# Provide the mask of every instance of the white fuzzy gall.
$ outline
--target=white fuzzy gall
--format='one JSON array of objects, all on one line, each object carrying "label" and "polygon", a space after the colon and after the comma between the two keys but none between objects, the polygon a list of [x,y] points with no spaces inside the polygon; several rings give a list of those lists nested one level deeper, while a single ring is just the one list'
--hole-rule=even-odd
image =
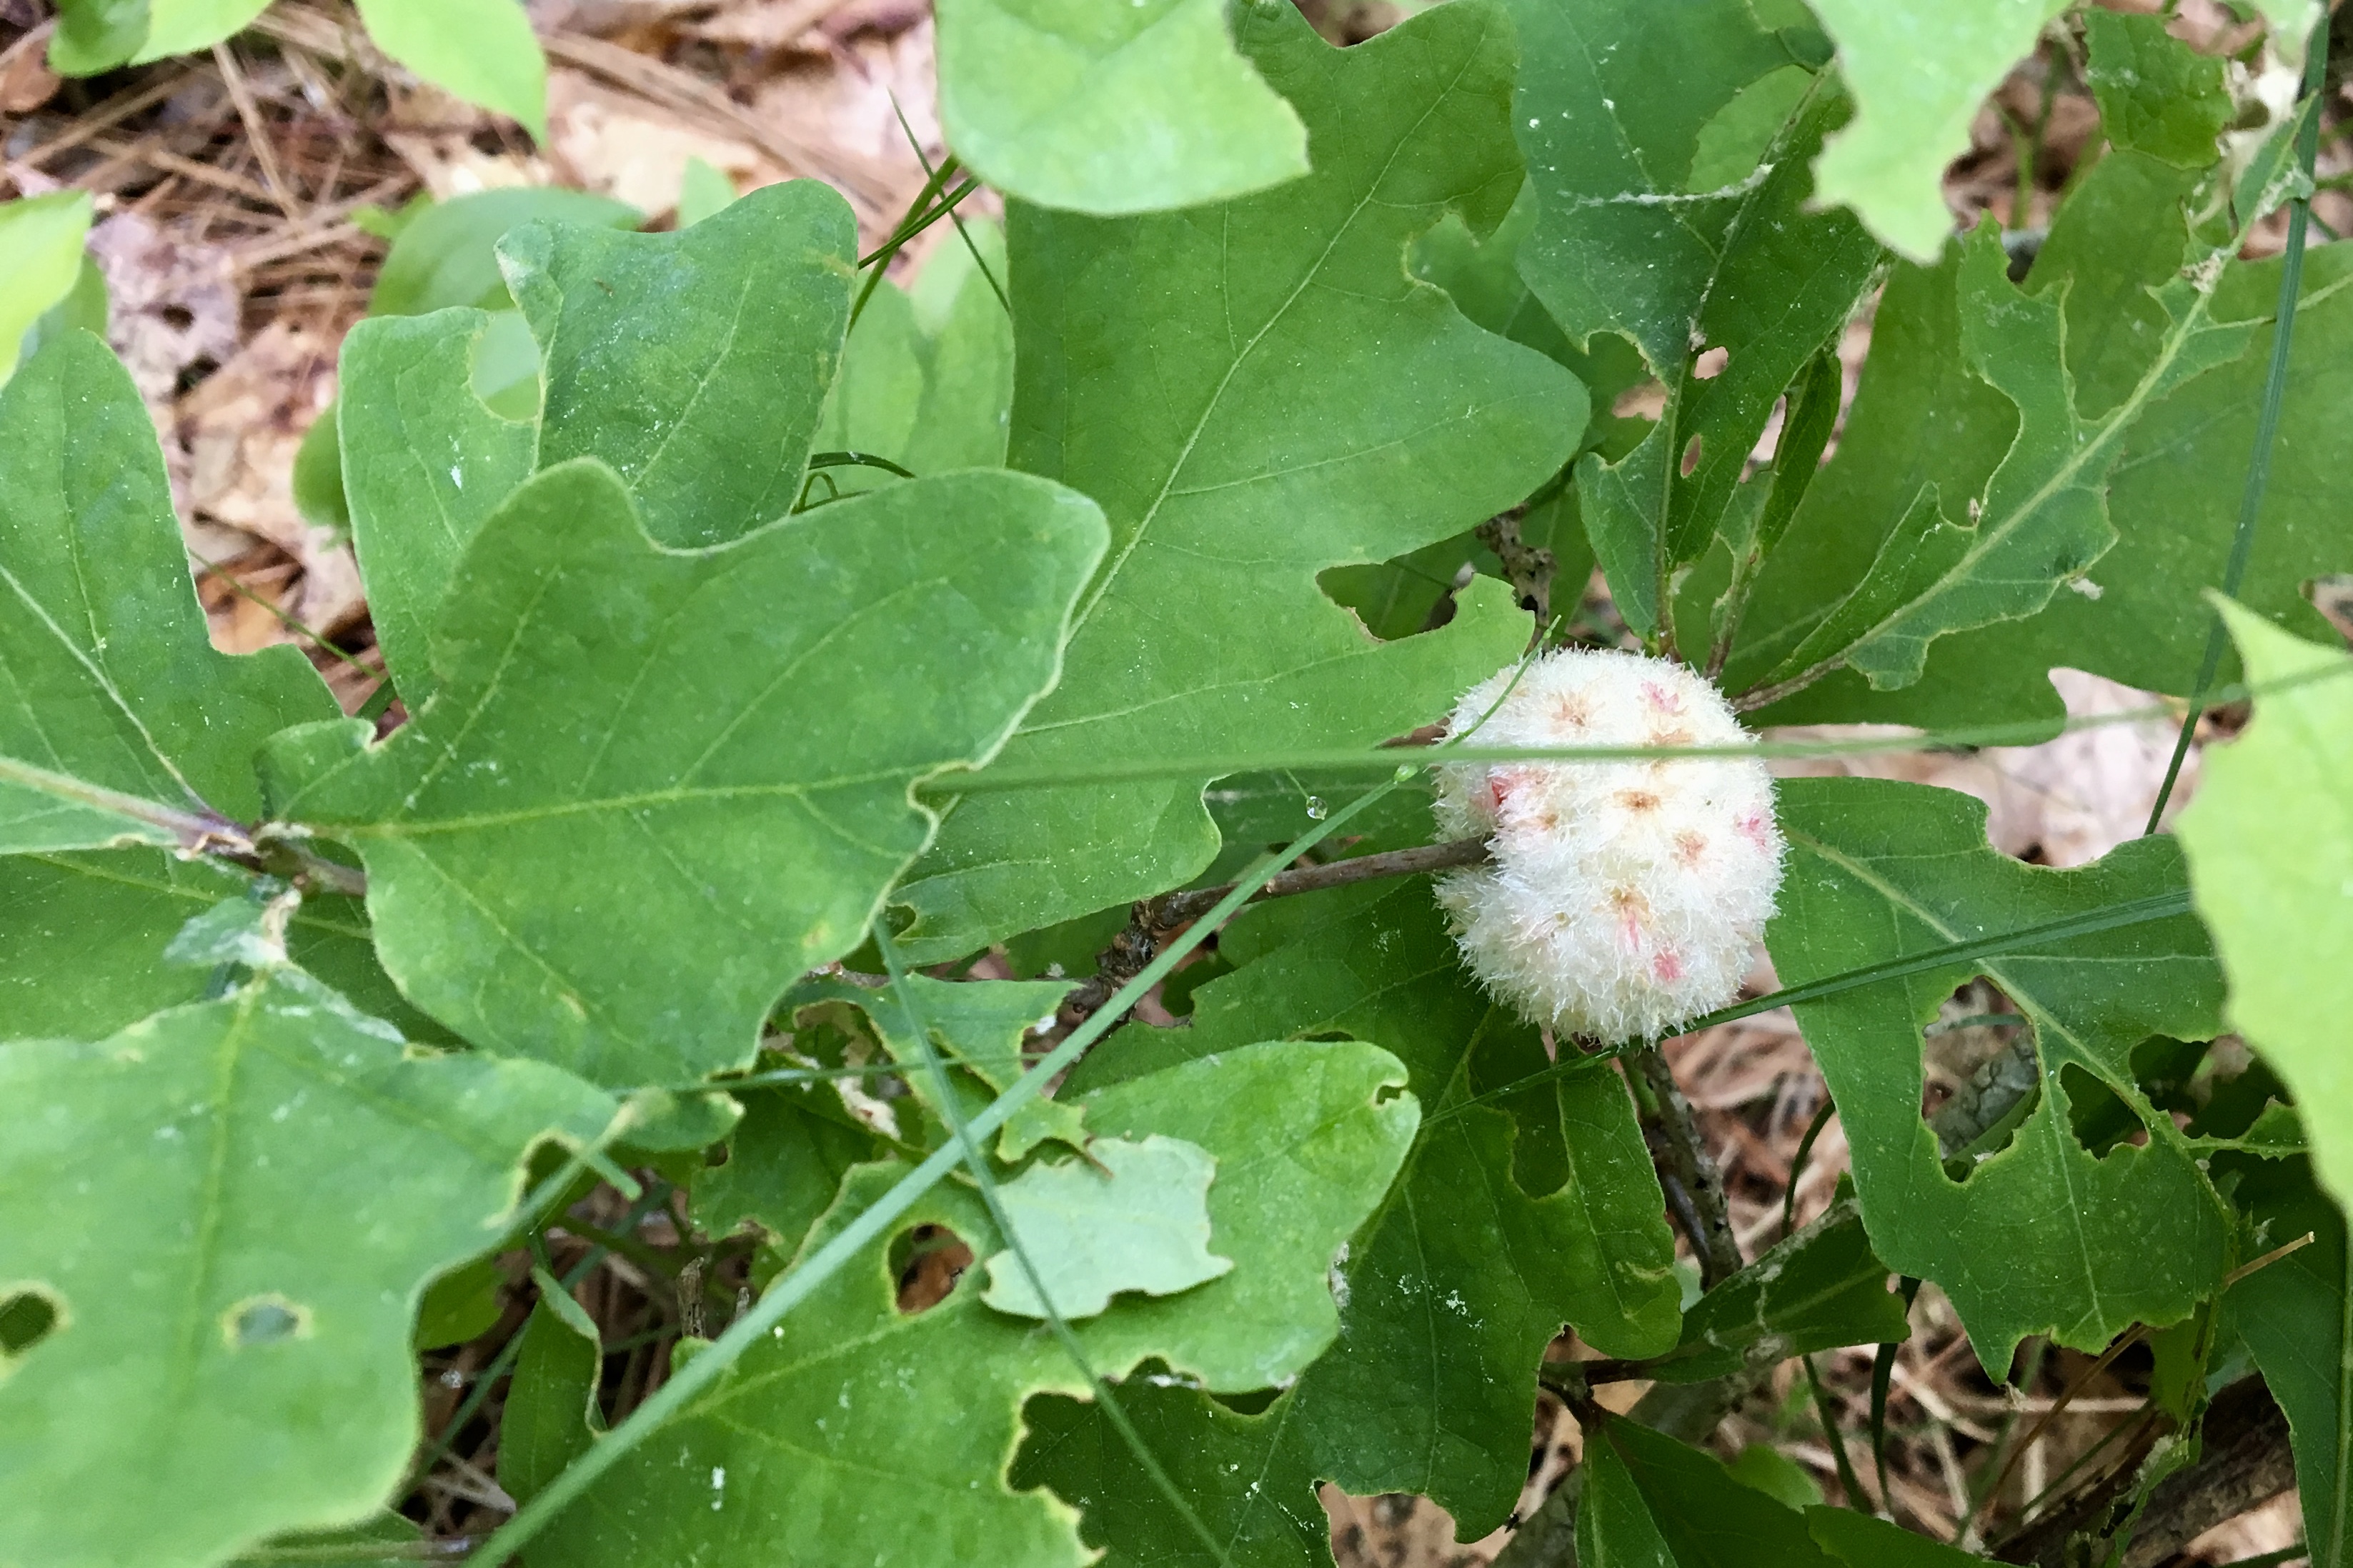
[{"label": "white fuzzy gall", "polygon": [[[1706,759],[1513,764],[1441,768],[1436,814],[1444,837],[1488,837],[1493,861],[1443,876],[1437,890],[1468,963],[1493,994],[1534,1023],[1603,1042],[1654,1038],[1736,998],[1780,882],[1784,842],[1775,819],[1771,779],[1760,758]],[[1620,651],[1567,648],[1538,657],[1517,677],[1508,668],[1463,696],[1451,726],[1475,746],[1724,746],[1751,742],[1719,690],[1682,665]]]}]

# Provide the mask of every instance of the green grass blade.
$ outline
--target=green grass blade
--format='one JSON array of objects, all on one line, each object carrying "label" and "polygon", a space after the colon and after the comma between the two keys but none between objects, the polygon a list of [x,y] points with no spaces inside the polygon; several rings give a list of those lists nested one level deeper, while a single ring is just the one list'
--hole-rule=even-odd
[{"label": "green grass blade", "polygon": [[[2221,578],[2221,594],[2235,598],[2249,563],[2282,414],[2293,335],[2300,298],[2305,248],[2311,217],[2310,188],[2316,166],[2319,131],[2319,96],[2325,84],[2330,16],[2325,9],[2307,45],[2306,72],[2300,93],[2301,118],[2297,132],[2296,161],[2306,194],[2291,201],[2271,356],[2231,552]],[[2155,834],[2170,798],[2229,639],[2219,614],[2212,623],[2191,699],[2144,832]]]}]

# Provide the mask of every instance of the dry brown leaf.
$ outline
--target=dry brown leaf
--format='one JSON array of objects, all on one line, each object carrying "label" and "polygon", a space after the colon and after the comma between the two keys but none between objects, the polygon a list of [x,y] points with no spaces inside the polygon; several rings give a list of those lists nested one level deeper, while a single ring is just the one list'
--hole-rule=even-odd
[{"label": "dry brown leaf", "polygon": [[0,113],[24,114],[47,103],[61,87],[61,79],[46,66],[46,48],[54,23],[44,22],[12,43],[0,56]]},{"label": "dry brown leaf", "polygon": [[742,188],[783,179],[786,173],[746,142],[716,135],[637,95],[614,89],[576,69],[558,68],[551,71],[548,89],[550,151],[578,186],[608,194],[652,216],[676,208],[686,160],[698,156],[731,177]]},{"label": "dry brown leaf", "polygon": [[[1890,778],[1933,784],[1976,795],[1989,807],[1989,837],[2005,853],[2063,868],[2085,864],[2142,831],[2170,755],[2177,727],[2171,722],[2146,720],[2076,730],[2036,747],[1988,748],[1975,753],[1912,752],[1778,762],[1773,770],[1782,776],[1844,776]],[[2150,707],[2156,698],[2081,671],[2059,668],[2050,678],[2074,719]],[[1773,738],[1793,741],[1909,734],[1894,726],[1823,726],[1778,729]],[[2199,772],[2199,752],[2193,747],[2168,802],[2168,821],[2192,797]]]},{"label": "dry brown leaf", "polygon": [[691,35],[714,43],[759,50],[796,48],[820,54],[830,47],[830,41],[818,26],[848,4],[848,0],[753,0],[749,3],[723,6],[714,15],[689,26]]},{"label": "dry brown leaf", "polygon": [[124,211],[106,218],[91,229],[87,248],[106,277],[110,297],[109,339],[153,414],[169,408],[181,375],[204,362],[222,363],[237,350],[241,299],[228,249],[165,232],[143,216]]},{"label": "dry brown leaf", "polygon": [[[353,625],[364,612],[364,596],[351,549],[333,535],[303,521],[294,504],[290,489],[293,460],[304,432],[333,396],[334,342],[324,334],[280,321],[265,329],[177,403],[177,435],[188,456],[187,510],[191,547],[204,559],[220,564],[251,548],[245,536],[269,542],[301,566],[287,608],[288,613],[317,634],[331,636]],[[282,628],[267,641],[285,640]]]}]

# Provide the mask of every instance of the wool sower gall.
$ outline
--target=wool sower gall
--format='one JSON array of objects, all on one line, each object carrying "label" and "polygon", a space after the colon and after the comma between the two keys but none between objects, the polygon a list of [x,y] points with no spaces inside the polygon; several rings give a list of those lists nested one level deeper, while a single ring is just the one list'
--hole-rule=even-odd
[{"label": "wool sower gall", "polygon": [[[1456,766],[1440,770],[1436,813],[1443,837],[1487,837],[1493,861],[1443,875],[1437,889],[1467,962],[1492,993],[1533,1023],[1600,1041],[1651,1039],[1736,998],[1756,940],[1774,910],[1784,849],[1767,767],[1754,756]],[[1522,670],[1506,668],[1462,697],[1450,727],[1481,747],[1722,747],[1752,743],[1717,689],[1684,666],[1621,651],[1567,648],[1544,654]]]}]

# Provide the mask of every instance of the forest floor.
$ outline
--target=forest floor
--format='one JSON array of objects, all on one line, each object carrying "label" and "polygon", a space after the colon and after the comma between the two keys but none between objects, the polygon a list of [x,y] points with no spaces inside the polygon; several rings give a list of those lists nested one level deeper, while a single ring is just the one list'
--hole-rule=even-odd
[{"label": "forest floor", "polygon": [[[47,9],[39,0],[0,0],[0,197],[80,187],[98,195],[91,245],[112,291],[111,333],[162,433],[192,564],[219,646],[237,652],[290,640],[308,650],[349,709],[358,709],[382,677],[350,545],[297,512],[290,479],[301,437],[333,396],[336,346],[365,310],[385,246],[369,228],[370,210],[515,184],[562,184],[618,196],[666,226],[691,155],[747,187],[793,176],[826,179],[849,199],[871,246],[905,213],[940,154],[928,0],[531,0],[552,66],[546,143],[406,78],[368,47],[348,6],[301,0],[274,5],[252,31],[208,54],[69,82],[45,68]],[[1959,1535],[2002,1453],[2031,1431],[2003,1490],[2013,1510],[2140,1405],[2147,1368],[2128,1355],[2091,1379],[2054,1422],[2037,1424],[2090,1363],[2075,1352],[2035,1352],[2021,1388],[2005,1394],[1978,1368],[1948,1304],[1923,1289],[1890,1386],[1885,1496],[1858,1500],[1947,1540]],[[1795,1172],[1797,1147],[1825,1098],[1821,1079],[1786,1011],[1713,1029],[1665,1047],[1726,1175],[1738,1238],[1750,1257],[1777,1240],[1792,1177],[1799,1224],[1827,1206],[1847,1158],[1835,1116]],[[2079,865],[2138,832],[2166,763],[2168,727],[2104,726],[2032,748],[1889,755],[1839,766],[1962,789],[1988,800],[1997,846],[2041,864]],[[2013,229],[2042,226],[2098,127],[2080,69],[2055,47],[2021,68],[1980,118],[1975,148],[1947,176],[1956,212],[1992,211]],[[1346,1568],[1427,1568],[1489,1561],[1507,1532],[1459,1547],[1445,1514],[1415,1498],[1354,1499],[1329,1492],[1336,1551]],[[1720,1451],[1769,1444],[1837,1500],[1836,1467],[1803,1384],[1788,1366],[1717,1434]],[[489,1454],[461,1440],[419,1481],[439,1531],[498,1516]],[[2292,1493],[2202,1539],[2186,1560],[2221,1563],[2287,1546],[2299,1529]],[[1820,1358],[1858,1469],[1876,1491],[1867,1445],[1869,1348]],[[1403,14],[1385,0],[1302,0],[1334,42],[1369,37]],[[1577,1446],[1575,1424],[1547,1398],[1533,1435],[1530,1507]],[[617,1258],[609,1290],[587,1292],[615,1340],[643,1334],[652,1300]],[[453,1354],[428,1385],[428,1428],[446,1423],[488,1350]],[[2078,714],[2145,704],[2146,695],[2063,671],[2061,690]],[[2211,0],[2180,0],[2176,25],[2211,44],[2233,26]],[[2318,215],[2337,232],[2353,232],[2353,196],[2325,191]],[[1604,1402],[1623,1408],[1644,1385],[1615,1384]],[[1867,321],[1848,335],[1851,367],[1868,344]],[[917,267],[940,228],[893,264]],[[1947,1082],[1968,1063],[1931,1062]],[[2176,803],[2195,791],[2195,758]]]}]

